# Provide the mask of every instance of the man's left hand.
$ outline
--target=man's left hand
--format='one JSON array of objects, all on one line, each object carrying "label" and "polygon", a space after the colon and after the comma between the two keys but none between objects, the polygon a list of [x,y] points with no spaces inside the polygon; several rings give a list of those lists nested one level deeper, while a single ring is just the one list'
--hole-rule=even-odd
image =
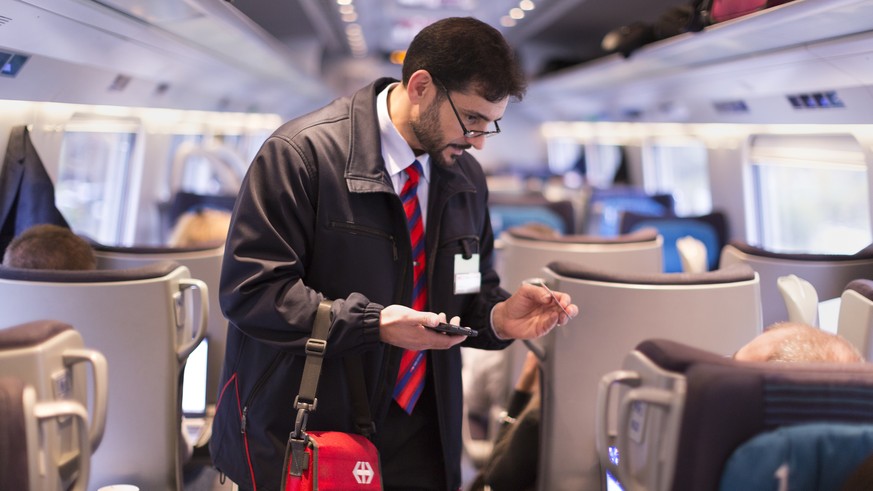
[{"label": "man's left hand", "polygon": [[493,325],[498,336],[505,339],[533,339],[541,337],[551,331],[554,327],[565,324],[579,313],[579,308],[571,302],[570,296],[564,293],[555,291],[553,296],[545,287],[523,284],[511,297],[495,306],[492,318]]}]

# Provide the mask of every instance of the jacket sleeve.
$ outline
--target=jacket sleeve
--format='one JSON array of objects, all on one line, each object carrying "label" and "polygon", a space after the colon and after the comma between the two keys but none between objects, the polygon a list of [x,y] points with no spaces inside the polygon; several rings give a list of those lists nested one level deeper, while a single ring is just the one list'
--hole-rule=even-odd
[{"label": "jacket sleeve", "polygon": [[[235,207],[226,245],[220,284],[220,300],[223,313],[231,323],[249,337],[301,354],[311,331],[317,307],[324,296],[306,285],[306,264],[313,247],[316,216],[318,169],[293,142],[277,133],[266,141],[254,159],[243,182]],[[333,299],[331,333],[326,356],[336,356],[375,348],[379,342],[379,323],[382,306],[369,301],[363,294],[353,293],[343,299]]]}]

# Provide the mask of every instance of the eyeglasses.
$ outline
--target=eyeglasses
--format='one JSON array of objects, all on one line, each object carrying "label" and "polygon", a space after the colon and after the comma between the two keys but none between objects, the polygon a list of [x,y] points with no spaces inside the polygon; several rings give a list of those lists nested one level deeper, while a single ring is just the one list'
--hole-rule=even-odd
[{"label": "eyeglasses", "polygon": [[462,121],[460,115],[449,94],[449,92],[441,82],[439,82],[434,79],[445,93],[452,109],[462,129],[464,138],[477,138],[482,136],[489,137],[500,133],[501,131],[497,120],[494,121],[495,130],[491,131],[468,130]]}]

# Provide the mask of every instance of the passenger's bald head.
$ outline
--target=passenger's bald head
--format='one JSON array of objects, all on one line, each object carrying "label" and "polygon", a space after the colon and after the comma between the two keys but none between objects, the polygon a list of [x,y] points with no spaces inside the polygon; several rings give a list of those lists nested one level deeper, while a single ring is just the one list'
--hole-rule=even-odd
[{"label": "passenger's bald head", "polygon": [[761,334],[740,349],[733,357],[738,361],[810,362],[853,363],[865,362],[863,357],[855,347],[842,337],[802,323],[784,322],[771,325]]}]

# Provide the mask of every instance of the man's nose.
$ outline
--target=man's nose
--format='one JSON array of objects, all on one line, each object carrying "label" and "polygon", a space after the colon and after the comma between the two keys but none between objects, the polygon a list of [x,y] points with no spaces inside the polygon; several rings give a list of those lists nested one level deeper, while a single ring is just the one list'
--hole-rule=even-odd
[{"label": "man's nose", "polygon": [[476,149],[480,150],[484,147],[485,139],[485,135],[481,135],[473,137],[465,137],[465,140]]}]

